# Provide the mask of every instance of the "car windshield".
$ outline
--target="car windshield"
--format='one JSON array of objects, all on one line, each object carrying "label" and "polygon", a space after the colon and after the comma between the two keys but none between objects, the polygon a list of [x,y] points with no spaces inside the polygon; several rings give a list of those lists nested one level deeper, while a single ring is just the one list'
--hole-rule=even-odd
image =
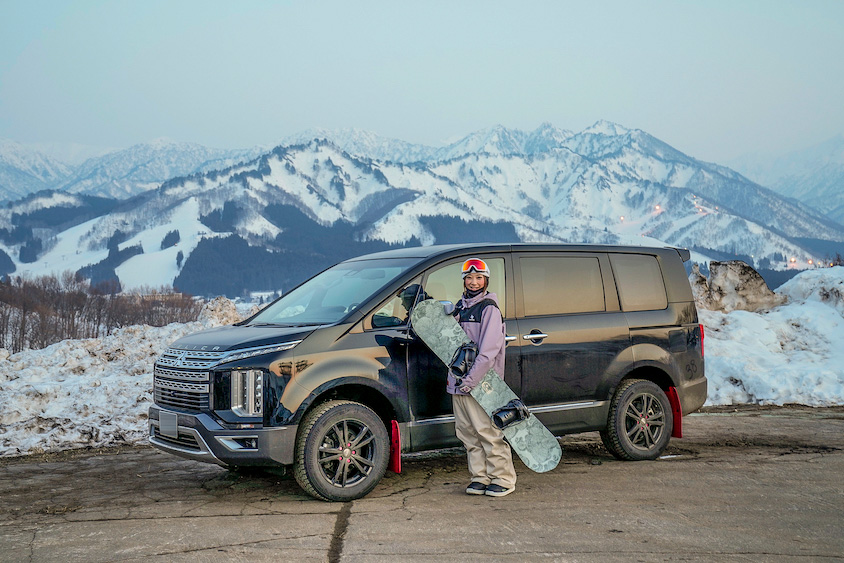
[{"label": "car windshield", "polygon": [[341,263],[317,275],[270,305],[249,322],[249,326],[263,325],[300,326],[330,324],[339,321],[400,275],[418,260],[405,258],[406,259],[383,259],[365,260]]}]

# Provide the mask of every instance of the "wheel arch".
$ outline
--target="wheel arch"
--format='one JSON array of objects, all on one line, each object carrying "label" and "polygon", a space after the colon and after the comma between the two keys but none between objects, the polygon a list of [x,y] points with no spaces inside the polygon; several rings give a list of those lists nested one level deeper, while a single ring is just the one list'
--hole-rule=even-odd
[{"label": "wheel arch", "polygon": [[641,379],[650,381],[658,385],[663,391],[667,393],[669,388],[676,385],[673,379],[663,365],[652,361],[645,361],[643,362],[638,362],[623,374],[616,387],[620,386],[625,381],[631,379]]},{"label": "wheel arch", "polygon": [[665,394],[668,399],[671,406],[672,416],[673,421],[672,428],[671,437],[676,438],[683,438],[683,417],[682,408],[676,388],[676,383],[664,366],[658,363],[648,361],[634,367],[623,375],[613,392],[626,381],[632,379],[638,379],[650,381],[657,385]]},{"label": "wheel arch", "polygon": [[297,420],[301,421],[307,412],[328,401],[335,400],[344,400],[353,401],[364,405],[372,409],[384,423],[385,428],[389,429],[393,420],[397,420],[399,416],[399,411],[396,405],[388,399],[385,393],[374,385],[371,379],[359,377],[353,377],[321,387],[311,393],[307,399],[302,404],[297,415]]}]

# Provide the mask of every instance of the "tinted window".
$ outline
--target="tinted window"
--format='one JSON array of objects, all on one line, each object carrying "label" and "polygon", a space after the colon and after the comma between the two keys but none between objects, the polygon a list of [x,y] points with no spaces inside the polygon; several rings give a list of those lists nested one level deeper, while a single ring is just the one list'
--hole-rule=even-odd
[{"label": "tinted window", "polygon": [[[462,257],[456,261],[437,268],[429,273],[425,282],[424,290],[428,297],[442,301],[446,300],[456,304],[463,292],[461,269],[463,262],[469,257]],[[499,307],[502,312],[506,311],[506,301],[504,263],[504,258],[497,258],[489,259],[479,256],[486,262],[490,270],[490,279],[488,290],[496,294],[498,299]]]},{"label": "tinted window", "polygon": [[523,292],[525,307],[525,316],[534,316],[605,311],[605,305],[603,285],[598,257],[560,257],[544,256],[542,257],[524,257],[520,259]]},{"label": "tinted window", "polygon": [[667,300],[662,273],[657,260],[655,256],[634,254],[624,255],[619,254],[609,256],[617,284],[622,310],[627,311],[659,310],[667,308]]},{"label": "tinted window", "polygon": [[371,322],[372,328],[392,327],[406,325],[409,318],[409,311],[417,301],[419,296],[420,283],[420,279],[418,278],[397,292],[395,296],[374,312]]},{"label": "tinted window", "polygon": [[351,312],[415,263],[415,259],[382,259],[346,262],[341,263],[317,275],[270,305],[250,321],[250,325],[266,323],[271,324],[310,325],[334,323],[338,321]]}]

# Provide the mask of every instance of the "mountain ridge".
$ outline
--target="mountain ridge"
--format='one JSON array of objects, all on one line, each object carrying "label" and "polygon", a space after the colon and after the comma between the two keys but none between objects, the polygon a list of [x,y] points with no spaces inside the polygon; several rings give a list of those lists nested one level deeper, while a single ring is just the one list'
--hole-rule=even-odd
[{"label": "mountain ridge", "polygon": [[[484,238],[505,241],[671,245],[692,248],[697,262],[712,256],[742,256],[759,266],[782,269],[820,258],[805,245],[810,239],[844,242],[844,227],[798,203],[787,200],[726,167],[698,161],[641,130],[601,121],[576,134],[545,123],[530,133],[493,126],[442,147],[415,146],[362,131],[321,132],[280,145],[253,158],[172,178],[149,190],[122,201],[95,218],[88,217],[101,207],[91,204],[87,213],[76,213],[76,223],[62,231],[33,227],[35,210],[12,206],[0,215],[0,227],[10,233],[0,246],[13,260],[17,272],[36,275],[60,268],[89,272],[92,264],[104,264],[97,275],[119,279],[125,288],[180,283],[189,292],[231,291],[239,284],[246,290],[251,280],[278,279],[285,290],[308,275],[305,269],[321,268],[364,251],[410,245],[466,241],[479,232]],[[232,264],[213,264],[239,280],[201,285],[210,274],[198,256],[225,256]],[[164,247],[163,238],[178,230],[179,245]]]}]

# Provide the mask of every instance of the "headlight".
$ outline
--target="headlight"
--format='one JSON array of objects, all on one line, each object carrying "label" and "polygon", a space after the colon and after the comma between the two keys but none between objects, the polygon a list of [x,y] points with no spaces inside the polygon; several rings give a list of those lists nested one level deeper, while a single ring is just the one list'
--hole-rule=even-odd
[{"label": "headlight", "polygon": [[223,356],[217,361],[215,365],[219,364],[243,359],[264,354],[289,350],[293,348],[303,340],[297,340],[289,342],[234,351]]},{"label": "headlight", "polygon": [[232,403],[231,408],[233,412],[239,416],[250,417],[262,415],[263,399],[263,371],[259,370],[233,370],[231,373],[231,399]]}]

